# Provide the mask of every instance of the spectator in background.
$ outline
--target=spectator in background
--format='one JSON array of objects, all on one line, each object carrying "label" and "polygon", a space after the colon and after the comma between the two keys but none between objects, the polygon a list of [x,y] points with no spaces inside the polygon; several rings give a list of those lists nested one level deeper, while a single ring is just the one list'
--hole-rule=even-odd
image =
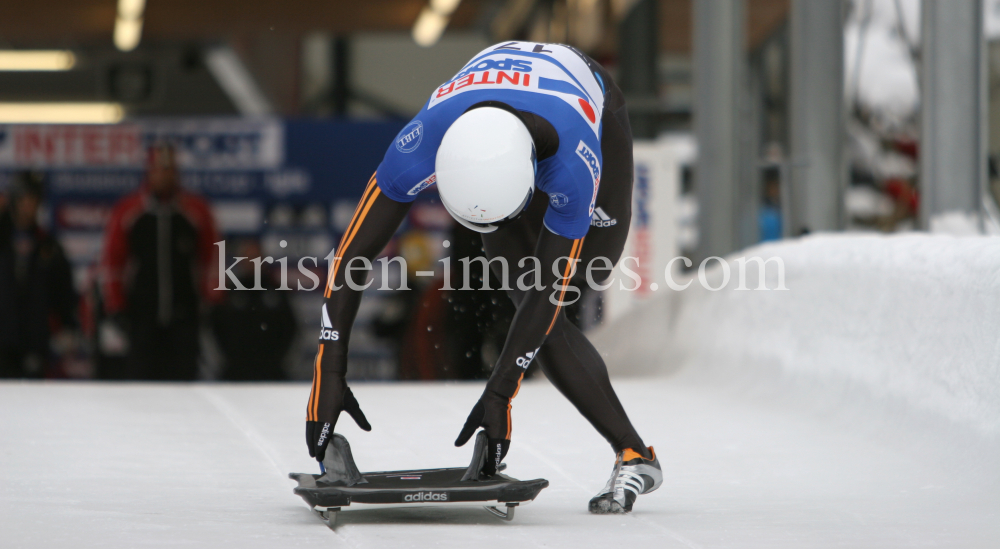
[{"label": "spectator in background", "polygon": [[217,247],[213,244],[219,240],[208,203],[202,198],[181,188],[177,168],[176,151],[171,144],[157,143],[149,148],[145,181],[139,190],[125,197],[116,204],[106,229],[101,268],[101,290],[108,326],[100,327],[105,333],[117,330],[127,335],[126,377],[132,379],[155,380],[195,380],[198,374],[199,340],[199,317],[204,306],[217,300],[222,291],[216,291],[218,274]]},{"label": "spectator in background", "polygon": [[13,177],[6,194],[0,201],[0,377],[45,377],[50,366],[50,339],[54,332],[71,329],[76,326],[77,296],[73,286],[71,267],[59,242],[38,225],[37,218],[43,195],[43,183],[40,175],[32,173],[20,173]]},{"label": "spectator in background", "polygon": [[[916,218],[919,207],[919,196],[915,184],[908,179],[902,178],[889,178],[883,182],[884,191],[891,199],[893,203],[893,209],[891,214],[882,218],[878,222],[878,227],[882,230],[887,232],[912,229],[913,222]],[[910,225],[905,225],[908,221]]]},{"label": "spectator in background", "polygon": [[[211,317],[213,331],[223,357],[221,379],[229,381],[251,381],[284,380],[288,378],[284,368],[285,359],[294,342],[296,334],[296,319],[288,295],[289,291],[279,291],[273,268],[261,262],[260,286],[264,290],[229,291],[224,302],[213,309]],[[244,260],[236,264],[232,271],[245,288],[255,288],[257,281],[254,263]],[[236,246],[235,257],[258,258],[263,254],[256,239],[246,239]]]},{"label": "spectator in background", "polygon": [[759,237],[761,241],[770,241],[783,239],[783,222],[781,208],[781,197],[779,171],[775,169],[769,169],[764,172],[763,198],[758,211]]}]

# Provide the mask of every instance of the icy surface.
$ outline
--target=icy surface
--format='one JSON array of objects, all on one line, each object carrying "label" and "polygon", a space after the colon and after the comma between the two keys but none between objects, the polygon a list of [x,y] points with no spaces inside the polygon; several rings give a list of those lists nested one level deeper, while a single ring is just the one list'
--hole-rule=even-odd
[{"label": "icy surface", "polygon": [[[1000,470],[993,447],[978,447],[967,438],[870,415],[862,408],[845,408],[830,400],[792,397],[775,384],[715,383],[684,375],[663,378],[618,381],[618,391],[647,443],[655,445],[666,475],[661,490],[640,499],[629,516],[590,516],[586,502],[605,483],[614,459],[609,448],[581,417],[544,379],[526,383],[514,405],[514,442],[507,460],[511,476],[550,479],[551,486],[507,524],[478,509],[343,512],[337,532],[328,530],[293,493],[288,471],[312,472],[317,468],[305,451],[302,421],[308,385],[182,385],[35,383],[0,383],[0,544],[4,547],[132,548],[137,547],[349,547],[370,548],[443,547],[789,547],[996,547],[1000,538]],[[483,385],[471,384],[356,384],[353,389],[375,430],[363,434],[345,415],[337,430],[348,437],[361,470],[465,466],[470,451],[451,444]]]}]

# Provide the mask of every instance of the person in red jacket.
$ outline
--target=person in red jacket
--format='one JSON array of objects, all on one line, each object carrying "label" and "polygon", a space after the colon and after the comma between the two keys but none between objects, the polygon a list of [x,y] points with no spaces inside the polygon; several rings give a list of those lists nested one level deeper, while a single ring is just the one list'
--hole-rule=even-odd
[{"label": "person in red jacket", "polygon": [[205,303],[217,301],[217,256],[215,244],[219,239],[209,205],[203,198],[181,188],[178,175],[175,148],[168,143],[158,143],[149,148],[146,178],[141,188],[120,200],[114,208],[106,230],[101,266],[101,291],[108,320],[127,334],[128,346],[125,377],[132,379],[157,380],[194,380],[198,373],[200,311]]}]

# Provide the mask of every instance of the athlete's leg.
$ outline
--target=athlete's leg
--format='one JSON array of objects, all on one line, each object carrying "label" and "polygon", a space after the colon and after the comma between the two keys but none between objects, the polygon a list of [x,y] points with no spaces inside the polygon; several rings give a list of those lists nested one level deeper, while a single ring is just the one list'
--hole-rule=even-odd
[{"label": "athlete's leg", "polygon": [[628,448],[640,451],[646,446],[632,425],[610,382],[606,365],[599,353],[580,330],[560,312],[560,317],[540,351],[538,360],[546,376],[610,444],[616,453]]},{"label": "athlete's leg", "polygon": [[[645,455],[646,447],[631,423],[611,384],[604,360],[580,329],[569,321],[562,312],[540,352],[538,360],[547,377],[607,440],[617,454],[628,447]],[[607,265],[615,265],[621,256],[629,227],[629,211],[609,200],[601,206],[609,218],[617,220],[616,225],[591,228],[585,241],[582,259],[577,272],[585,272],[589,263],[597,258],[607,258]],[[573,279],[576,286],[587,284],[585,277],[579,276]],[[606,265],[601,259],[594,262],[594,267]],[[603,277],[595,276],[595,282],[602,282],[609,272]]]},{"label": "athlete's leg", "polygon": [[[546,375],[606,439],[616,452],[631,448],[640,453],[646,453],[646,447],[630,421],[611,384],[604,360],[582,332],[562,314],[540,353],[541,365]],[[600,267],[617,264],[624,249],[630,224],[631,216],[633,163],[631,133],[623,96],[604,71],[605,84],[609,86],[603,119],[602,152],[602,180],[596,202],[595,221],[587,235],[575,284],[581,286],[587,283],[584,274],[592,262],[597,274]],[[608,270],[594,277],[596,283],[610,274]]]}]

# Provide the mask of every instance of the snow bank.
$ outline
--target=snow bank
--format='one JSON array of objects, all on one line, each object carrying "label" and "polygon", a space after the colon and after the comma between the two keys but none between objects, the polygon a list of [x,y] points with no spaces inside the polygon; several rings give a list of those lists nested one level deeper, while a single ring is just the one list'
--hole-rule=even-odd
[{"label": "snow bank", "polygon": [[[593,338],[616,375],[669,373],[680,369],[712,377],[752,379],[763,375],[808,379],[823,386],[860,388],[877,398],[887,398],[969,426],[992,439],[1000,435],[1000,238],[911,234],[891,236],[822,235],[754,247],[727,258],[731,276],[728,286],[716,292],[704,289],[695,274],[687,291],[672,291],[660,286],[663,294],[628,317],[602,328]],[[786,291],[774,291],[778,284],[776,262],[768,264],[765,281],[768,291],[738,291],[739,267],[735,260],[743,256],[778,257],[784,262]],[[715,288],[724,277],[720,263],[712,260],[705,279]],[[746,287],[758,288],[757,267],[751,262],[746,270]]]}]

